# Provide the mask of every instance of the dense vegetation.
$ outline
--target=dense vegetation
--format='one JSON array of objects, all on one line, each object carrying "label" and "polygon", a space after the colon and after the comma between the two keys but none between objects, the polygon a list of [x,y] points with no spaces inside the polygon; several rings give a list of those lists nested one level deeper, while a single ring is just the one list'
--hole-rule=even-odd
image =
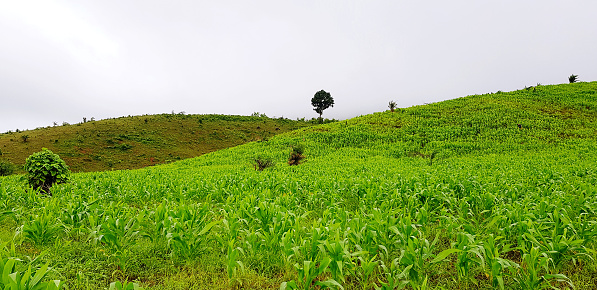
[{"label": "dense vegetation", "polygon": [[[18,256],[24,261],[19,267],[49,265],[54,269],[45,278],[61,280],[72,289],[105,289],[112,281],[136,281],[146,289],[265,289],[321,289],[325,288],[364,289],[542,289],[547,287],[597,289],[596,237],[597,221],[597,82],[528,88],[513,92],[471,96],[438,103],[373,114],[345,121],[310,127],[191,159],[145,169],[72,174],[70,182],[52,187],[52,198],[27,190],[21,176],[2,177],[0,188],[0,238],[5,244],[4,255]],[[288,166],[289,156],[298,145],[304,158],[297,166]],[[275,166],[255,171],[254,160],[259,157],[274,160]],[[11,255],[10,244],[16,245]]]},{"label": "dense vegetation", "polygon": [[273,119],[266,116],[190,115],[180,114],[155,115],[137,116],[95,121],[86,121],[82,123],[0,134],[0,162],[17,164],[20,169],[29,155],[46,147],[61,156],[74,172],[84,172],[117,169],[134,169],[152,165],[161,164],[197,156],[207,153],[257,140],[266,140],[276,134],[315,124],[317,120],[297,121],[281,118]]}]

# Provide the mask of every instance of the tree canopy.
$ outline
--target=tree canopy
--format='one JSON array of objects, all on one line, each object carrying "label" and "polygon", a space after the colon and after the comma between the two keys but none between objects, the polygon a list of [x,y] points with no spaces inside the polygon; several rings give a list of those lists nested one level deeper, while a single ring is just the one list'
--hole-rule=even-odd
[{"label": "tree canopy", "polygon": [[330,93],[323,90],[319,90],[321,91],[316,92],[314,96],[311,100],[311,103],[314,108],[314,112],[315,110],[320,116],[319,118],[321,119],[322,114],[324,110],[330,107],[333,107],[334,103],[334,101]]}]

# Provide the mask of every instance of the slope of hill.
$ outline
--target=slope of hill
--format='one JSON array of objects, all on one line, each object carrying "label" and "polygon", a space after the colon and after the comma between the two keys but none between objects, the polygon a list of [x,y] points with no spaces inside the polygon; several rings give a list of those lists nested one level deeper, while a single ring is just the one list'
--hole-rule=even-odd
[{"label": "slope of hill", "polygon": [[[531,88],[513,92],[473,96],[391,112],[387,111],[340,122],[305,128],[275,136],[264,142],[253,142],[173,163],[136,170],[81,173],[73,175],[71,182],[52,188],[52,198],[42,198],[25,189],[18,176],[0,177],[0,210],[5,218],[0,221],[1,242],[15,241],[17,257],[34,257],[43,250],[47,252],[43,259],[56,269],[47,279],[62,279],[73,289],[99,289],[115,280],[135,281],[147,289],[364,289],[404,287],[408,289],[535,289],[558,288],[597,289],[597,169],[597,82]],[[304,145],[306,160],[296,167],[286,164],[293,145]],[[254,169],[253,159],[270,158],[277,164],[260,172]]]},{"label": "slope of hill", "polygon": [[113,169],[134,169],[194,157],[217,150],[257,140],[267,139],[274,135],[314,124],[313,122],[298,121],[260,117],[217,115],[162,114],[130,117],[86,122],[77,124],[0,134],[0,158],[21,166],[29,155],[45,147],[60,155],[74,172],[99,171]]}]

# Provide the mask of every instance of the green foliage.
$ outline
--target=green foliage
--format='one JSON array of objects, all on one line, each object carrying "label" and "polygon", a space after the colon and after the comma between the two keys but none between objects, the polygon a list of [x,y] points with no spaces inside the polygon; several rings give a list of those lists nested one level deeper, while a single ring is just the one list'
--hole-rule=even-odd
[{"label": "green foliage", "polygon": [[305,157],[303,154],[304,152],[304,145],[300,144],[298,145],[293,145],[292,147],[292,151],[289,157],[288,162],[289,165],[299,165],[300,163]]},{"label": "green foliage", "polygon": [[45,245],[55,240],[56,234],[62,229],[55,218],[52,213],[43,213],[42,215],[31,217],[29,221],[23,225],[22,232],[25,238],[31,241],[36,244],[41,245]]},{"label": "green foliage", "polygon": [[[0,177],[0,237],[17,241],[13,253],[4,257],[37,257],[44,251],[43,263],[32,263],[32,271],[49,262],[68,289],[103,289],[115,281],[135,280],[146,289],[275,289],[571,289],[597,289],[595,252],[597,232],[597,150],[596,83],[581,83],[477,96],[403,109],[400,114],[385,112],[299,130],[273,137],[267,142],[255,142],[168,164],[144,169],[72,174],[70,182],[54,190],[52,199],[22,190],[18,176]],[[299,143],[308,149],[309,161],[299,166],[278,166],[262,172],[251,171],[243,161],[249,156],[267,156],[274,162],[286,162],[291,146]],[[168,119],[175,122],[193,116],[175,114]],[[28,265],[22,264],[7,272],[26,272]],[[118,137],[133,143],[138,136],[124,134]],[[437,152],[430,167],[431,153]],[[205,119],[202,127],[213,121]]]},{"label": "green foliage", "polygon": [[315,111],[320,115],[319,118],[321,121],[321,117],[324,110],[330,107],[333,107],[334,103],[334,99],[332,98],[330,93],[323,90],[319,90],[321,91],[316,92],[314,96],[311,100],[311,103],[314,108],[314,112]]},{"label": "green foliage", "polygon": [[273,167],[275,164],[275,162],[270,158],[269,158],[258,157],[254,159],[255,164],[254,165],[255,170],[259,171],[263,171],[265,169],[269,167]]},{"label": "green foliage", "polygon": [[[0,134],[0,147],[4,152],[7,160],[17,164],[22,163],[33,152],[28,148],[47,148],[59,154],[73,172],[89,172],[116,169],[134,169],[166,163],[179,157],[183,159],[195,157],[217,150],[231,147],[257,140],[266,140],[278,134],[317,124],[319,120],[290,120],[282,118],[269,118],[264,114],[259,113],[257,117],[248,116],[169,114],[135,116],[95,121],[87,121],[74,126],[59,126],[35,129],[18,134]],[[21,134],[29,135],[26,143],[21,141]],[[9,141],[12,139],[20,142]],[[331,120],[323,120],[327,123]]]},{"label": "green foliage", "polygon": [[115,282],[110,283],[109,290],[143,290],[144,288],[139,286],[137,283],[129,282],[126,281],[124,282],[117,281]]},{"label": "green foliage", "polygon": [[38,268],[34,268],[32,264],[35,260],[28,264],[27,270],[23,272],[17,270],[17,266],[23,261],[13,256],[16,255],[14,243],[10,245],[12,249],[8,249],[8,244],[7,242],[0,244],[0,272],[1,276],[0,281],[0,289],[21,290],[61,290],[64,283],[59,280],[55,280],[45,281],[51,269],[47,263]]},{"label": "green foliage", "polygon": [[15,165],[8,161],[2,160],[0,160],[0,176],[6,176],[14,174],[15,170]]},{"label": "green foliage", "polygon": [[34,153],[27,158],[25,164],[24,168],[27,172],[27,179],[30,186],[35,190],[39,190],[44,193],[50,193],[50,188],[55,184],[60,184],[68,181],[70,172],[66,164],[58,155],[47,149],[43,148],[41,152]]},{"label": "green foliage", "polygon": [[397,103],[396,102],[392,100],[392,101],[389,102],[388,106],[391,112],[394,112],[397,107]]}]

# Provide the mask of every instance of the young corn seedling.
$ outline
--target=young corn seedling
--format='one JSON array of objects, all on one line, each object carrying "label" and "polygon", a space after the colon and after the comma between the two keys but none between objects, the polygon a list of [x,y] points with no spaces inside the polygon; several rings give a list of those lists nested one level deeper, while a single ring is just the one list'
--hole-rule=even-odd
[{"label": "young corn seedling", "polygon": [[54,240],[56,235],[60,232],[61,228],[55,217],[50,213],[45,213],[45,212],[40,215],[38,215],[30,219],[27,223],[22,226],[21,231],[24,237],[29,240],[36,244],[40,245],[44,245],[49,242]]},{"label": "young corn seedling", "polygon": [[109,290],[142,290],[145,289],[141,287],[136,283],[124,281],[126,282],[124,282],[117,281],[115,282],[110,283]]},{"label": "young corn seedling", "polygon": [[456,267],[458,275],[459,280],[464,281],[471,279],[474,281],[474,279],[471,275],[471,271],[480,266],[484,265],[485,262],[482,253],[483,249],[482,245],[476,243],[475,236],[468,233],[458,233],[456,242],[452,244],[452,248],[458,250],[457,255]]},{"label": "young corn seedling", "polygon": [[208,217],[209,210],[207,205],[181,205],[178,209],[172,212],[173,218],[172,225],[168,232],[167,237],[169,244],[176,253],[181,256],[187,258],[195,257],[207,249],[205,245],[208,240],[212,237],[207,234],[213,227],[221,222],[218,220],[205,224]]},{"label": "young corn seedling", "polygon": [[[325,281],[315,281],[317,277],[325,272],[331,262],[331,258],[327,257],[317,262],[309,261],[304,261],[301,267],[298,262],[294,265],[298,273],[298,277],[297,281],[293,280],[288,282],[283,282],[280,286],[280,290],[291,289],[301,289],[305,290],[310,289],[344,289],[342,285],[333,279],[329,279]],[[319,286],[316,288],[312,286]]]},{"label": "young corn seedling", "polygon": [[159,204],[154,210],[149,212],[148,217],[148,222],[143,223],[143,229],[141,232],[144,236],[149,238],[153,242],[165,242],[168,232],[172,226],[172,218],[170,215],[170,206],[165,202]]},{"label": "young corn seedling", "polygon": [[173,249],[180,255],[186,258],[194,257],[208,249],[204,245],[210,237],[206,234],[217,224],[221,221],[214,221],[209,223],[202,228],[194,228],[184,223],[176,223],[168,234],[167,236]]},{"label": "young corn seedling", "polygon": [[524,266],[520,272],[519,275],[514,278],[523,290],[540,289],[559,289],[551,284],[552,281],[562,283],[566,283],[574,290],[574,286],[570,280],[564,274],[550,274],[549,268],[550,268],[549,264],[554,262],[545,252],[540,252],[539,247],[532,247],[529,251],[523,254],[523,260]]},{"label": "young corn seedling", "polygon": [[403,289],[410,283],[409,278],[409,272],[413,265],[409,265],[403,268],[400,267],[400,262],[398,257],[391,262],[389,269],[381,260],[381,267],[385,280],[379,279],[381,286],[374,284],[375,290],[384,290]]},{"label": "young corn seedling", "polygon": [[431,243],[426,239],[421,236],[419,237],[413,237],[409,238],[405,248],[401,250],[401,254],[398,260],[401,266],[406,267],[411,266],[407,272],[410,285],[414,287],[420,287],[433,264],[444,260],[446,258],[440,256],[432,261],[431,261],[435,256],[433,250],[438,240],[437,236]]},{"label": "young corn seedling", "polygon": [[[370,287],[370,283],[369,279],[371,275],[377,267],[379,263],[376,259],[377,259],[377,254],[370,259],[368,259],[368,256],[362,257],[364,256],[358,256],[358,261],[357,263],[361,266],[357,267],[356,273],[362,285],[363,285],[363,290],[367,289],[371,289]],[[367,256],[367,253],[362,254]]]},{"label": "young corn seedling", "polygon": [[83,232],[85,228],[85,224],[91,213],[90,214],[89,208],[94,206],[94,205],[98,200],[93,201],[88,203],[79,199],[75,201],[67,203],[65,207],[64,207],[60,216],[61,225],[63,226],[66,232],[72,235],[77,236]]},{"label": "young corn seedling", "polygon": [[233,240],[228,241],[227,245],[226,264],[227,273],[230,285],[237,282],[240,283],[242,282],[238,279],[238,274],[244,274],[245,270],[244,264],[239,260],[240,254],[244,254],[243,249],[235,246],[236,239],[231,239]]},{"label": "young corn seedling", "polygon": [[[567,238],[568,230],[565,228],[563,234],[550,237],[545,237],[533,229],[532,231],[524,235],[525,239],[531,242],[534,247],[538,247],[543,251],[548,254],[554,264],[554,268],[560,266],[564,260],[583,258],[589,260],[593,258],[588,254],[586,249],[583,244],[585,240],[579,239]],[[539,237],[539,240],[536,238]]]},{"label": "young corn seedling", "polygon": [[49,272],[48,262],[40,268],[35,271],[32,270],[32,265],[30,265],[26,271],[22,273],[15,270],[15,264],[20,261],[10,257],[3,266],[2,277],[0,285],[2,289],[19,290],[58,290],[62,288],[63,283],[59,280],[43,281]]},{"label": "young corn seedling", "polygon": [[115,218],[111,216],[106,217],[106,218],[101,225],[100,232],[97,240],[108,245],[117,251],[121,251],[128,245],[132,244],[140,233],[137,221],[136,214],[130,213],[122,214],[122,217]]},{"label": "young corn seedling", "polygon": [[[495,238],[491,234],[483,243],[483,247],[482,252],[484,260],[489,268],[488,270],[488,274],[492,281],[493,287],[498,288],[504,290],[504,282],[503,277],[506,270],[516,269],[520,266],[514,262],[500,257],[500,251],[496,244],[496,240],[502,239],[499,237]],[[502,248],[502,251],[507,252],[511,249],[508,244]]]},{"label": "young corn seedling", "polygon": [[319,246],[322,252],[326,253],[331,260],[329,267],[332,277],[336,281],[341,282],[345,282],[345,272],[351,270],[344,267],[348,266],[352,266],[350,259],[351,259],[351,254],[347,247],[347,240],[341,240],[337,234],[333,242],[329,242],[329,240],[324,240]]}]

